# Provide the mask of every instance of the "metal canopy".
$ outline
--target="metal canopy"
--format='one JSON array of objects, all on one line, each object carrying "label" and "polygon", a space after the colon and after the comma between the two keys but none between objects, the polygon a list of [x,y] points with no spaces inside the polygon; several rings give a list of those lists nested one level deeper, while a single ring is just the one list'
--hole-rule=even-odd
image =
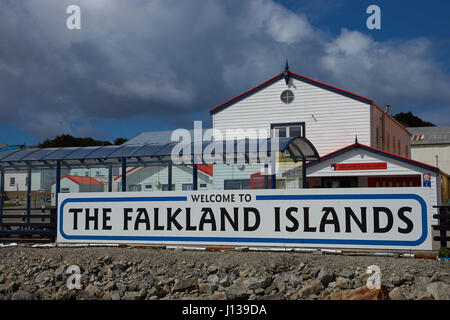
[{"label": "metal canopy", "polygon": [[109,146],[81,147],[47,148],[20,149],[0,151],[0,168],[17,170],[29,167],[40,167],[44,168],[55,167],[58,161],[63,166],[82,166],[95,167],[113,164],[117,164],[125,158],[128,165],[160,162],[170,162],[173,149],[177,146],[177,155],[194,158],[198,164],[207,159],[202,155],[207,154],[226,157],[233,156],[237,159],[241,156],[245,155],[244,159],[248,159],[249,155],[259,152],[266,152],[270,155],[270,150],[283,152],[288,151],[283,155],[291,158],[295,161],[318,160],[320,155],[308,139],[301,137],[279,138],[278,145],[271,138],[263,139],[248,139],[194,142],[183,145],[178,142],[163,144],[149,144]]}]

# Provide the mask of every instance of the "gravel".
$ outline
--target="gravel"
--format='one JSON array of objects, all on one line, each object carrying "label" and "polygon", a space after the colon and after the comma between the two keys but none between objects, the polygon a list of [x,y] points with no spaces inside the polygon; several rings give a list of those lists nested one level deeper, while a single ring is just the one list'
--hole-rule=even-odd
[{"label": "gravel", "polygon": [[[67,300],[71,299],[86,300],[153,300],[157,299],[172,300],[188,299],[213,300],[238,299],[261,300],[288,300],[305,299],[314,300],[346,291],[345,297],[350,296],[353,290],[361,293],[369,275],[365,273],[369,265],[378,265],[381,271],[381,283],[388,293],[387,298],[394,300],[450,300],[450,262],[428,259],[365,256],[323,255],[293,252],[217,251],[166,250],[153,248],[112,248],[106,247],[74,248],[48,248],[10,247],[0,249],[0,300]],[[66,272],[71,265],[72,272],[79,270],[79,274]],[[78,278],[79,289],[74,287]]]}]

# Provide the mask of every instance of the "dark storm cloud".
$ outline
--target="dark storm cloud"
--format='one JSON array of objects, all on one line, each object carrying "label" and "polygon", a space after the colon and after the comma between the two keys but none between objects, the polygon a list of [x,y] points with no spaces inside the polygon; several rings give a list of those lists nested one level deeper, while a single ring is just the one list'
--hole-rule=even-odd
[{"label": "dark storm cloud", "polygon": [[[192,0],[186,1],[157,0],[153,1],[122,1],[116,0],[76,1],[47,0],[37,1],[19,1],[7,0],[1,2],[0,19],[0,122],[11,123],[41,139],[64,133],[97,132],[94,126],[96,121],[124,119],[135,117],[157,120],[173,126],[192,126],[193,113],[207,114],[209,109],[282,71],[284,60],[288,58],[294,71],[360,93],[383,103],[406,105],[412,101],[431,99],[437,103],[449,104],[450,96],[446,89],[450,83],[448,75],[441,73],[433,61],[433,45],[425,39],[416,39],[402,43],[380,43],[357,31],[344,30],[334,38],[322,32],[309,23],[306,16],[291,12],[269,0],[223,1]],[[71,3],[81,6],[81,30],[67,30],[66,25],[66,9]]]}]

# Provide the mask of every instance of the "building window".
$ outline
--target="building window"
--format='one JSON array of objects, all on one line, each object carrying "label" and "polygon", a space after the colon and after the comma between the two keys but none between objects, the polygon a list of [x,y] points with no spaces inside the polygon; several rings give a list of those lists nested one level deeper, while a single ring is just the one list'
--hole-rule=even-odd
[{"label": "building window", "polygon": [[224,183],[224,190],[235,190],[250,189],[250,179],[236,179],[234,180],[225,180]]},{"label": "building window", "polygon": [[185,191],[191,191],[192,189],[192,184],[182,184],[182,190]]},{"label": "building window", "polygon": [[280,98],[283,102],[287,104],[291,103],[294,99],[294,93],[290,90],[286,90],[282,92]]},{"label": "building window", "polygon": [[11,177],[10,180],[10,186],[15,186],[15,177]]},{"label": "building window", "polygon": [[290,137],[294,137],[301,136],[302,134],[302,128],[299,126],[292,126],[294,127],[289,127],[289,135]]},{"label": "building window", "polygon": [[207,184],[200,184],[201,189],[202,188],[206,188],[207,186]]},{"label": "building window", "polygon": [[152,189],[152,184],[146,184],[145,187],[145,189]]},{"label": "building window", "polygon": [[303,136],[303,128],[301,124],[297,123],[291,123],[293,124],[286,123],[288,124],[273,124],[271,125],[272,131],[272,136],[277,137],[292,137]]},{"label": "building window", "polygon": [[61,188],[61,193],[70,193],[70,189],[68,188]]},{"label": "building window", "polygon": [[29,177],[25,177],[25,186],[28,186]]},{"label": "building window", "polygon": [[87,170],[85,173],[86,178],[87,177],[89,176],[89,172]]},{"label": "building window", "polygon": [[143,191],[142,190],[142,186],[137,184],[130,184],[128,187],[128,191],[137,192]]},{"label": "building window", "polygon": [[[169,187],[168,189],[169,185],[167,184],[162,184],[162,191],[169,191]],[[171,186],[171,190],[174,191],[175,189],[175,184],[172,184]]]},{"label": "building window", "polygon": [[274,128],[275,132],[275,137],[287,137],[287,128]]}]

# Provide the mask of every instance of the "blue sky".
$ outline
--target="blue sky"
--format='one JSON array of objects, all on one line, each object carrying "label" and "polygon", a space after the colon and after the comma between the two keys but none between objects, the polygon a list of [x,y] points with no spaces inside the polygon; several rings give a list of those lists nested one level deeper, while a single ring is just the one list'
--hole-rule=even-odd
[{"label": "blue sky", "polygon": [[[450,125],[450,2],[446,1],[274,0],[152,0],[92,0],[3,0],[0,4],[0,143],[31,145],[63,133],[81,137],[89,136],[110,141],[118,137],[132,138],[140,132],[192,127],[193,120],[202,120],[210,126],[210,109],[281,72],[287,57],[292,71],[371,98],[380,105],[390,104],[392,113],[411,111],[425,120],[441,125]],[[81,7],[81,30],[66,30],[66,9],[71,3]],[[366,29],[367,7],[373,3],[381,7],[381,30]]]}]

